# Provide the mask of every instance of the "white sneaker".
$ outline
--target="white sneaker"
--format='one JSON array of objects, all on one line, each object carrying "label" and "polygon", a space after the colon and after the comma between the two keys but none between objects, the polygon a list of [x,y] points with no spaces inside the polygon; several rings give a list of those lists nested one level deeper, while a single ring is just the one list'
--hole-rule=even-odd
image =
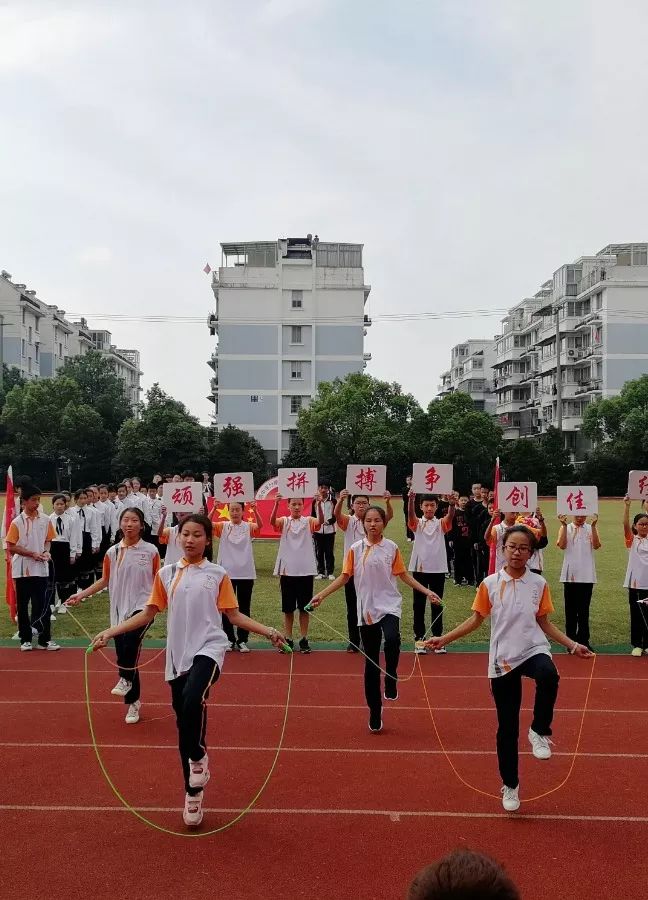
[{"label": "white sneaker", "polygon": [[505,786],[501,788],[503,808],[508,812],[513,812],[518,810],[520,806],[519,791],[519,784],[517,788],[512,788]]},{"label": "white sneaker", "polygon": [[185,799],[185,803],[183,815],[184,824],[190,827],[196,827],[200,825],[203,819],[202,803],[203,797],[202,790],[198,795],[194,796],[186,794]]},{"label": "white sneaker", "polygon": [[46,645],[36,644],[36,649],[40,650],[53,651],[58,651],[62,648],[58,644],[50,640]]},{"label": "white sneaker", "polygon": [[140,715],[141,701],[137,700],[134,703],[129,705],[125,719],[126,724],[134,724],[138,723],[140,719]]},{"label": "white sneaker", "polygon": [[11,640],[16,641],[20,640],[20,635],[18,631],[12,635]]},{"label": "white sneaker", "polygon": [[552,754],[551,748],[550,746],[551,742],[548,737],[537,734],[530,727],[528,734],[529,741],[532,747],[533,755],[538,759],[544,760],[550,758]]},{"label": "white sneaker", "polygon": [[433,650],[435,651],[433,652],[438,655],[441,654],[445,654],[447,653],[447,649],[444,647]]},{"label": "white sneaker", "polygon": [[32,643],[30,642],[22,642],[20,646],[20,650],[21,652],[32,651]]},{"label": "white sneaker", "polygon": [[190,787],[195,788],[204,787],[208,782],[210,778],[209,763],[207,754],[205,754],[201,760],[197,761],[189,760],[190,767],[189,782]]},{"label": "white sneaker", "polygon": [[643,652],[641,647],[634,647],[631,652],[632,657],[641,657]]},{"label": "white sneaker", "polygon": [[415,646],[415,655],[426,655],[427,653],[427,648],[426,648],[422,646]]},{"label": "white sneaker", "polygon": [[68,610],[66,605],[65,604],[61,604],[56,610],[57,615],[63,614],[67,614]]},{"label": "white sneaker", "polygon": [[123,678],[120,678],[116,685],[111,689],[111,694],[117,696],[125,696],[131,689],[133,683]]},{"label": "white sneaker", "polygon": [[324,579],[325,576],[321,574],[317,574],[315,577],[315,580],[320,580]]},{"label": "white sneaker", "polygon": [[250,648],[248,646],[246,642],[240,642],[238,645],[239,652],[244,653],[248,653],[250,652]]},{"label": "white sneaker", "polygon": [[328,580],[330,581],[334,581],[335,579],[335,575],[332,574],[328,576]]},{"label": "white sneaker", "polygon": [[51,623],[55,623],[56,621],[56,615],[53,614],[53,612],[50,616],[50,621]]},{"label": "white sneaker", "polygon": [[226,648],[226,652],[231,652],[235,650],[236,646],[235,642],[229,642],[227,647]]}]

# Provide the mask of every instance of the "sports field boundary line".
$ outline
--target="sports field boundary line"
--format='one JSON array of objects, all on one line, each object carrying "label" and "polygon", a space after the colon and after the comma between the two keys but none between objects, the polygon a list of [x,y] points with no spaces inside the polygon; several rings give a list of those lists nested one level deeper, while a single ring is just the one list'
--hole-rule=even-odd
[{"label": "sports field boundary line", "polygon": [[[437,819],[496,819],[516,821],[558,821],[591,822],[626,824],[648,824],[648,816],[628,816],[561,814],[513,814],[489,812],[410,810],[291,808],[270,808],[256,807],[249,811],[248,815],[281,816],[348,817],[387,818],[392,822],[397,823],[402,819],[430,818]],[[0,804],[0,812],[105,813],[130,813],[124,806],[95,806]],[[142,813],[169,813],[178,814],[182,811],[181,807],[165,807],[135,806],[135,811]],[[211,814],[234,814],[241,811],[237,807],[221,808],[203,807],[203,812]]]}]

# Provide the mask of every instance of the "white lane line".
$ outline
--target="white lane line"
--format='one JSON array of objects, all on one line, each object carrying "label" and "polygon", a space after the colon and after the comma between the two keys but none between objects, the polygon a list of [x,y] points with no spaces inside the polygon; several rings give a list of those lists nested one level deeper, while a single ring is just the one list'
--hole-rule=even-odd
[{"label": "white lane line", "polygon": [[[444,755],[444,751],[435,749],[381,748],[294,747],[283,747],[281,753],[325,754],[398,755]],[[27,747],[40,748],[93,749],[93,744],[84,742],[0,742],[0,747],[23,749]],[[177,752],[177,744],[135,744],[99,743],[100,749],[149,750],[167,750]],[[578,757],[610,759],[648,759],[648,753],[608,753],[579,751]],[[210,743],[209,747],[210,751],[227,752],[276,752],[276,746],[238,746],[214,745]],[[448,750],[448,756],[496,756],[496,750]],[[574,751],[554,751],[551,756],[572,758]],[[532,751],[521,750],[519,755],[532,756]]]},{"label": "white lane line", "polygon": [[[513,815],[504,813],[449,811],[413,810],[287,808],[261,808],[257,807],[249,811],[248,815],[281,816],[384,817],[393,822],[397,822],[404,818],[463,819],[491,819],[537,821],[557,821],[630,824],[648,824],[648,816],[577,815],[561,814],[517,814]],[[97,813],[111,812],[129,813],[123,806],[24,805],[12,804],[1,804],[0,812],[58,812]],[[133,807],[139,813],[167,813],[180,814],[182,807]],[[218,814],[236,814],[242,811],[238,808],[213,808],[203,807],[204,812]]]}]

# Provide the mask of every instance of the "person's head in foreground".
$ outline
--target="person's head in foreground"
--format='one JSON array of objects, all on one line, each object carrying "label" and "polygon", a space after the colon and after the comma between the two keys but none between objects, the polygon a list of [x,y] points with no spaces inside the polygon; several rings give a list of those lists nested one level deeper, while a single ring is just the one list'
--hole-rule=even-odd
[{"label": "person's head in foreground", "polygon": [[520,894],[516,887],[504,870],[496,861],[480,853],[464,849],[459,849],[421,870],[415,877],[409,889],[406,900],[462,900],[520,900]]}]

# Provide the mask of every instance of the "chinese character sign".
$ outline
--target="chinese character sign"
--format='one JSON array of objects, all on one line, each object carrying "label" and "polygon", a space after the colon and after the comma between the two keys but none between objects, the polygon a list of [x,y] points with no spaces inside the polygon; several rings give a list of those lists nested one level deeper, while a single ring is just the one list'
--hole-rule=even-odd
[{"label": "chinese character sign", "polygon": [[167,483],[163,485],[163,493],[162,500],[168,511],[172,513],[185,512],[189,513],[200,512],[203,507],[203,495],[202,484],[199,482],[179,482],[175,483]]},{"label": "chinese character sign", "polygon": [[278,483],[278,493],[283,497],[290,498],[294,497],[309,498],[313,498],[317,494],[318,480],[318,472],[316,468],[292,467],[294,468],[280,468],[277,475]]},{"label": "chinese character sign", "polygon": [[451,492],[453,488],[453,464],[418,463],[413,463],[412,486],[412,490],[417,494],[447,494]]},{"label": "chinese character sign", "polygon": [[636,470],[629,473],[628,489],[627,493],[631,500],[644,500],[648,499],[648,471],[644,471]]},{"label": "chinese character sign", "polygon": [[537,507],[537,483],[533,482],[500,482],[498,490],[499,508],[501,512],[534,512]]},{"label": "chinese character sign", "polygon": [[598,513],[598,490],[597,486],[557,486],[557,515],[588,516]]},{"label": "chinese character sign", "polygon": [[253,473],[249,472],[237,472],[233,473],[219,473],[214,476],[214,497],[218,502],[227,503],[235,501],[244,502],[248,502],[254,500],[254,492]]},{"label": "chinese character sign", "polygon": [[348,465],[346,476],[346,489],[352,495],[362,494],[368,496],[373,496],[380,497],[384,496],[386,489],[386,465],[369,465]]}]

